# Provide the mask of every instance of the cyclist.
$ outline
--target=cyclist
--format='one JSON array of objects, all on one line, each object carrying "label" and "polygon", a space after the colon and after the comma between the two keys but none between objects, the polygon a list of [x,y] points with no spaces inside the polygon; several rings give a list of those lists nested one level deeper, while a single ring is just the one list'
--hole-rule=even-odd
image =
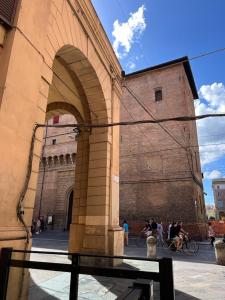
[{"label": "cyclist", "polygon": [[149,236],[151,231],[151,227],[148,220],[145,221],[145,226],[144,227],[141,231],[141,233],[144,233],[146,235],[144,236]]},{"label": "cyclist", "polygon": [[179,238],[178,236],[179,232],[177,226],[177,222],[172,222],[172,224],[170,228],[170,240],[174,241],[175,247],[177,249]]},{"label": "cyclist", "polygon": [[188,233],[184,231],[183,226],[182,228],[183,224],[182,221],[178,221],[177,224],[177,228],[179,240],[177,243],[177,251],[180,251],[182,248],[185,237]]},{"label": "cyclist", "polygon": [[181,236],[183,231],[182,226],[182,222],[178,221],[180,222],[173,222],[171,227],[170,230],[170,239],[174,241],[175,247],[177,252],[179,252],[181,250],[183,242],[183,240]]},{"label": "cyclist", "polygon": [[152,233],[151,235],[155,237],[156,239],[157,237],[157,224],[153,218],[151,218],[150,221],[150,225]]}]

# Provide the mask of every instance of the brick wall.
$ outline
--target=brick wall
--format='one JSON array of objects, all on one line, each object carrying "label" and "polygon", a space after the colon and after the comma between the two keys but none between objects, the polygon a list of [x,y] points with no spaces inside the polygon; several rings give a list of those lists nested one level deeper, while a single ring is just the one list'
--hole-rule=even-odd
[{"label": "brick wall", "polygon": [[[150,124],[121,127],[120,148],[120,219],[127,219],[131,226],[131,232],[137,232],[144,223],[144,220],[153,217],[158,221],[166,222],[181,220],[188,225],[195,224],[199,235],[205,235],[197,224],[205,222],[205,207],[201,189],[193,181],[191,171],[201,181],[201,174],[198,147],[191,147],[189,154],[179,145],[190,146],[197,145],[196,122],[167,122],[162,125],[177,139],[177,143],[157,124]],[[194,100],[187,77],[182,64],[178,65],[171,65],[166,68],[149,71],[127,77],[124,82],[129,88],[157,119],[194,114]],[[121,120],[126,121],[133,119],[137,120],[150,119],[149,115],[144,111],[125,88],[121,108]],[[155,101],[155,90],[161,86],[163,98],[161,101]]]}]

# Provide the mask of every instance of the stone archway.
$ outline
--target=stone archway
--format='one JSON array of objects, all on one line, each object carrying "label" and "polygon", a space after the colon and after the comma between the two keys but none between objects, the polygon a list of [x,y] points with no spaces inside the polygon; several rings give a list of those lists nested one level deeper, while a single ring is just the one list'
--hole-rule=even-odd
[{"label": "stone archway", "polygon": [[[0,56],[0,69],[2,70],[0,78],[0,138],[1,142],[0,155],[2,159],[0,171],[1,208],[0,217],[1,236],[0,247],[6,246],[21,249],[31,248],[31,240],[27,243],[26,231],[31,224],[35,199],[36,188],[43,134],[43,130],[39,129],[36,135],[31,175],[22,205],[24,212],[22,216],[27,228],[18,220],[17,213],[18,202],[26,180],[28,162],[32,133],[35,123],[44,123],[47,116],[55,111],[59,112],[70,111],[69,107],[76,111],[80,116],[75,116],[78,122],[83,121],[93,124],[115,122],[119,120],[119,100],[121,96],[121,68],[90,1],[53,0],[45,1],[41,5],[36,1],[20,0],[18,7],[16,20],[12,30],[8,32],[6,42]],[[70,251],[78,251],[109,254],[122,254],[123,245],[122,232],[118,225],[119,219],[119,128],[102,128],[81,132],[78,143],[78,164],[76,170],[75,195],[72,223],[70,233]],[[17,299],[19,288],[24,275],[19,274],[17,282],[10,291],[13,299]]]},{"label": "stone archway", "polygon": [[[77,251],[105,253],[110,253],[112,250],[109,235],[114,239],[114,233],[119,233],[118,229],[114,232],[113,230],[109,231],[110,227],[110,205],[110,182],[111,178],[109,161],[110,163],[112,152],[111,128],[95,129],[89,129],[81,130],[78,140],[76,161],[75,178],[74,200],[72,221],[70,233],[69,246],[70,251]],[[101,122],[108,122],[108,116],[107,103],[99,80],[96,72],[88,59],[79,49],[67,45],[62,47],[56,54],[53,64],[53,75],[51,84],[49,89],[47,110],[48,118],[51,114],[68,112],[73,114],[79,122],[91,124]]]}]

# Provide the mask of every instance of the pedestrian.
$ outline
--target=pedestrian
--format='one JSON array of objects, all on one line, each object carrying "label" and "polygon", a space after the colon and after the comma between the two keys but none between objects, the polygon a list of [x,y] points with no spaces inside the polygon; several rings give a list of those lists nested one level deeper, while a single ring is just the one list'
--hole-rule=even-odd
[{"label": "pedestrian", "polygon": [[144,236],[148,236],[148,232],[152,231],[151,230],[150,225],[148,220],[145,220],[145,225],[141,231],[139,232],[144,234]]},{"label": "pedestrian", "polygon": [[39,234],[40,232],[40,230],[41,222],[39,218],[37,218],[36,225],[36,230],[35,234]]},{"label": "pedestrian", "polygon": [[33,235],[36,231],[36,221],[33,217],[32,222],[31,228],[31,232]]},{"label": "pedestrian", "polygon": [[172,222],[169,222],[168,229],[167,228],[168,240],[172,239],[171,238],[170,235],[171,225],[172,227]]},{"label": "pedestrian", "polygon": [[150,225],[152,233],[152,237],[153,235],[157,240],[157,224],[153,218],[151,218],[150,221]]},{"label": "pedestrian", "polygon": [[40,232],[43,232],[45,230],[44,217],[42,216],[39,218],[40,222]]},{"label": "pedestrian", "polygon": [[208,236],[210,240],[210,243],[213,248],[214,245],[215,237],[215,233],[211,224],[211,222],[209,222],[208,225]]},{"label": "pedestrian", "polygon": [[123,223],[124,237],[124,245],[127,246],[128,246],[128,232],[129,228],[128,224],[126,220],[125,219]]},{"label": "pedestrian", "polygon": [[170,249],[173,250],[179,251],[180,247],[180,239],[179,237],[180,227],[177,222],[173,222],[171,227],[170,230],[170,238],[171,242],[173,239],[174,243],[174,247]]},{"label": "pedestrian", "polygon": [[163,232],[164,234],[163,229],[163,225],[162,221],[158,223],[157,226],[157,230],[159,242],[161,243],[161,247],[162,246],[164,245]]}]

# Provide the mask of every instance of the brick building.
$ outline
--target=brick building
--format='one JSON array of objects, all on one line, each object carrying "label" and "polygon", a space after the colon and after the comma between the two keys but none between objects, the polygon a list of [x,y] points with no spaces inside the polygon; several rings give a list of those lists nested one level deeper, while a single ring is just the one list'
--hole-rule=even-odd
[{"label": "brick building", "polygon": [[[34,210],[34,217],[38,217],[40,215],[45,217],[49,216],[54,216],[54,228],[69,229],[69,225],[71,222],[72,213],[73,193],[75,178],[75,173],[74,169],[77,151],[76,133],[70,128],[60,128],[48,127],[45,131],[43,141],[42,158],[41,158],[39,174],[38,178],[36,198]],[[48,125],[74,124],[76,121],[72,115],[68,114],[58,115],[48,121]]]},{"label": "brick building", "polygon": [[[120,218],[127,218],[132,231],[138,231],[143,224],[144,220],[153,217],[164,222],[182,219],[187,229],[197,236],[205,235],[205,220],[206,216],[202,185],[202,178],[197,137],[196,122],[179,122],[171,121],[164,123],[121,127],[120,150]],[[124,86],[121,107],[121,120],[127,120],[160,119],[181,116],[195,116],[194,101],[198,96],[189,62],[187,56],[179,59],[136,72],[125,76]],[[138,102],[143,103],[142,108]]]},{"label": "brick building", "polygon": [[215,208],[215,216],[217,220],[225,220],[225,179],[221,178],[219,179],[213,179],[212,182],[212,187],[214,196]]},{"label": "brick building", "polygon": [[[138,231],[144,220],[152,217],[165,222],[182,219],[190,232],[195,230],[199,236],[203,234],[205,218],[206,215],[202,187],[202,179],[197,138],[196,126],[195,122],[167,122],[160,125],[145,124],[147,125],[125,126],[120,128],[120,219],[127,219],[133,232]],[[121,102],[121,120],[135,120],[167,118],[179,116],[194,116],[193,100],[198,97],[190,66],[186,57],[170,62],[131,74],[125,76],[123,95]],[[43,162],[41,166],[38,183],[38,192],[36,198],[36,215],[42,202],[42,215],[55,214],[55,224],[57,228],[68,228],[69,210],[69,196],[73,188],[74,180],[74,172],[70,165],[75,162],[76,143],[71,135],[71,128],[67,135],[54,137],[54,134],[66,133],[65,129],[49,129],[48,138],[45,146]],[[67,122],[74,123],[74,118],[68,115],[60,116],[60,124]],[[41,201],[40,196],[42,187],[44,164],[45,172],[44,186]],[[141,101],[150,115],[136,102]]]}]

